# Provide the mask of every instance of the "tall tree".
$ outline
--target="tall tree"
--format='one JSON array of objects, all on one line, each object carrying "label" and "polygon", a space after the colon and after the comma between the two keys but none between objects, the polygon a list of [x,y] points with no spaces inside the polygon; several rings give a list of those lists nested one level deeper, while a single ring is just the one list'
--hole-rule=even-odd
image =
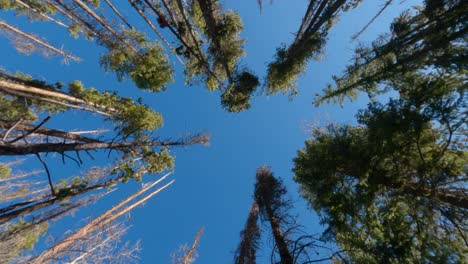
[{"label": "tall tree", "polygon": [[172,257],[172,263],[175,264],[190,264],[194,263],[198,256],[197,249],[199,245],[200,241],[201,238],[204,232],[204,228],[203,227],[199,229],[191,246],[189,246],[185,244],[180,247],[178,251],[179,251],[178,254],[173,254]]},{"label": "tall tree", "polygon": [[[467,179],[463,166],[466,162],[466,152],[449,149],[442,156],[434,155],[441,147],[433,136],[437,131],[426,127],[421,134],[419,146],[416,139],[402,133],[395,134],[390,137],[374,138],[378,132],[385,134],[384,130],[366,127],[332,127],[325,131],[316,131],[312,140],[306,141],[306,148],[300,151],[295,161],[295,180],[301,184],[302,194],[319,214],[323,223],[327,224],[326,238],[335,242],[347,252],[352,260],[359,263],[405,262],[456,263],[463,262],[467,246],[465,237],[468,196],[463,184]],[[423,150],[422,157],[417,149]]]},{"label": "tall tree", "polygon": [[[262,166],[257,170],[255,187],[254,200],[250,210],[244,230],[241,233],[241,240],[235,254],[235,264],[251,264],[256,263],[257,259],[256,252],[260,245],[260,241],[262,233],[258,225],[259,219],[268,224],[274,239],[274,244],[271,256],[271,263],[311,263],[338,259],[342,259],[339,251],[335,251],[314,235],[308,234],[302,226],[297,221],[297,217],[293,215],[291,211],[293,207],[292,202],[285,197],[286,190],[281,181],[273,176],[273,174],[268,167]],[[328,256],[318,259],[316,257],[324,253],[332,252]],[[321,252],[317,250],[319,247]]]},{"label": "tall tree", "polygon": [[259,213],[259,209],[258,204],[254,201],[252,205],[246,222],[245,227],[241,232],[241,241],[236,251],[235,260],[235,264],[256,264],[256,252],[259,246],[259,242],[261,233],[260,227],[258,225]]},{"label": "tall tree", "polygon": [[255,199],[259,206],[261,216],[269,222],[272,231],[276,246],[278,250],[282,264],[293,264],[293,257],[288,247],[287,241],[284,235],[284,231],[281,227],[281,221],[283,217],[283,211],[286,204],[282,196],[286,193],[286,189],[283,187],[281,182],[276,179],[268,168],[264,167],[260,167],[257,171],[255,189]]},{"label": "tall tree", "polygon": [[371,263],[425,262],[430,263],[462,263],[466,261],[466,252],[468,245],[466,237],[467,226],[465,221],[468,211],[467,170],[466,125],[466,80],[463,60],[466,56],[466,12],[467,4],[463,1],[438,1],[428,0],[413,14],[407,11],[393,21],[391,34],[382,36],[369,47],[357,48],[355,63],[348,67],[343,77],[335,77],[336,88],[327,87],[324,95],[317,98],[317,103],[331,100],[342,103],[346,97],[355,99],[359,91],[365,92],[373,99],[377,95],[390,91],[398,92],[398,99],[392,99],[386,104],[374,102],[357,116],[361,126],[332,126],[324,130],[317,129],[295,159],[295,180],[301,184],[302,194],[311,204],[328,227],[325,235],[345,250],[352,261]]},{"label": "tall tree", "polygon": [[[101,55],[101,63],[105,70],[110,70],[116,73],[119,80],[122,80],[127,77],[134,81],[137,87],[145,90],[156,91],[165,90],[167,83],[172,82],[172,78],[173,71],[169,64],[168,58],[159,42],[152,42],[142,33],[138,31],[133,27],[128,29],[112,25],[114,11],[103,12],[104,10],[99,7],[99,0],[92,3],[76,0],[71,1],[55,0],[36,1],[33,3],[20,4],[17,0],[8,0],[0,2],[0,9],[7,10],[15,10],[18,14],[23,14],[34,20],[39,19],[44,19],[44,15],[51,18],[58,16],[69,23],[68,29],[71,35],[77,37],[82,33],[89,39],[96,39],[97,43],[107,49],[107,52]],[[45,46],[41,42],[40,46]],[[117,19],[121,19],[119,15]],[[32,36],[36,40],[40,40]]]},{"label": "tall tree", "polygon": [[328,33],[332,26],[336,23],[340,13],[344,12],[357,7],[362,0],[319,0],[321,1],[310,0],[308,6],[294,40],[292,44],[288,46],[283,46],[278,48],[274,61],[268,65],[267,75],[266,79],[267,93],[272,94],[280,92],[293,95],[297,94],[296,87],[296,78],[305,71],[307,61],[312,58],[317,57],[321,54],[326,42]]},{"label": "tall tree", "polygon": [[[85,257],[83,255],[73,256],[76,251],[83,252],[80,248],[84,247],[88,247],[87,243],[83,243],[83,241],[88,241],[90,237],[96,235],[96,232],[106,227],[120,217],[140,205],[166,188],[174,182],[173,180],[155,190],[153,190],[157,184],[161,182],[167,175],[155,181],[148,184],[141,189],[108,210],[79,229],[55,244],[40,254],[28,260],[27,263],[47,263],[56,260],[60,260],[72,258],[74,260]],[[138,198],[143,195],[146,195],[144,197]],[[148,194],[145,194],[150,191],[152,191]]]},{"label": "tall tree", "polygon": [[466,88],[464,77],[443,69],[438,72],[421,73],[411,72],[392,76],[391,88],[400,93],[400,99],[391,99],[388,104],[371,103],[368,109],[359,113],[357,118],[362,126],[332,126],[325,130],[316,130],[304,149],[299,151],[295,163],[295,178],[301,185],[303,195],[319,213],[328,227],[326,234],[348,252],[351,259],[357,262],[438,262],[453,263],[464,262],[468,245],[466,239],[468,203],[467,179],[467,149],[464,141],[467,135]]},{"label": "tall tree", "polygon": [[48,56],[57,55],[63,57],[63,60],[66,62],[70,60],[76,61],[80,61],[81,59],[66,52],[56,47],[37,37],[27,33],[9,24],[2,20],[0,20],[0,32],[4,34],[9,37],[12,43],[18,51],[26,54],[30,54],[34,51],[40,51],[44,56]]},{"label": "tall tree", "polygon": [[[245,54],[244,45],[245,40],[239,36],[243,28],[239,15],[231,10],[224,10],[218,0],[189,1],[173,0],[164,0],[158,3],[151,1],[140,1],[128,0],[129,4],[139,15],[162,42],[185,67],[186,79],[187,83],[204,82],[210,91],[221,90],[222,107],[231,112],[240,112],[250,107],[249,100],[259,83],[258,78],[245,67],[240,65],[240,58]],[[15,0],[8,0],[0,3],[0,9],[13,10],[34,20],[46,20],[65,25],[73,36],[78,37],[81,33],[90,39],[96,39],[98,44],[104,46],[107,50],[101,57],[100,61],[104,69],[114,71],[120,80],[129,77],[139,88],[152,91],[165,90],[167,82],[172,82],[172,70],[163,48],[156,40],[152,41],[142,32],[146,29],[134,27],[131,21],[108,0],[105,7],[100,7],[100,1],[62,0],[46,0],[32,3]],[[115,26],[111,21],[122,21],[122,26]],[[171,39],[164,34],[163,29],[169,29]],[[67,25],[63,24],[61,20],[66,21]],[[172,46],[175,40],[177,47]],[[158,26],[151,21],[157,21]]]},{"label": "tall tree", "polygon": [[334,76],[335,86],[330,85],[324,90],[324,94],[316,97],[316,104],[331,101],[343,103],[345,98],[356,99],[359,91],[374,96],[386,92],[390,89],[396,88],[395,83],[408,72],[416,72],[423,73],[439,71],[448,74],[461,76],[465,75],[467,47],[466,41],[468,14],[467,16],[468,4],[464,1],[426,0],[423,5],[418,7],[413,11],[408,10],[404,12],[393,21],[390,33],[382,35],[370,45],[362,45],[356,49],[354,63],[349,65],[342,76]]},{"label": "tall tree", "polygon": [[[27,175],[8,177],[9,167],[1,166],[2,176],[7,178],[0,179],[0,190],[5,190],[0,197],[0,242],[6,249],[18,243],[17,249],[7,250],[13,254],[9,257],[14,257],[33,245],[48,223],[59,218],[80,207],[88,204],[103,196],[102,191],[132,179],[141,181],[144,175],[161,173],[172,168],[175,162],[169,152],[169,146],[183,146],[207,142],[207,136],[195,136],[176,141],[158,140],[151,134],[162,124],[162,117],[147,106],[128,98],[119,97],[116,93],[100,92],[93,88],[84,88],[81,82],[76,81],[69,84],[66,90],[61,83],[51,85],[22,74],[13,75],[6,73],[0,73],[0,109],[3,115],[0,121],[0,156],[17,157],[35,155],[44,168],[44,174],[31,176],[25,181]],[[101,130],[87,131],[60,130],[48,127],[48,121],[53,118],[69,114],[72,110],[95,114],[95,118],[103,117],[110,125],[107,134],[110,138],[95,133]],[[104,153],[99,149],[115,152],[108,168],[100,169],[93,168],[86,174],[70,178],[71,175],[61,175],[60,179],[56,178],[54,171],[49,169],[51,163],[70,161],[84,167],[87,159],[104,158]],[[24,246],[19,242],[24,236],[35,235],[24,242]],[[50,157],[43,157],[49,153],[58,153]]]}]

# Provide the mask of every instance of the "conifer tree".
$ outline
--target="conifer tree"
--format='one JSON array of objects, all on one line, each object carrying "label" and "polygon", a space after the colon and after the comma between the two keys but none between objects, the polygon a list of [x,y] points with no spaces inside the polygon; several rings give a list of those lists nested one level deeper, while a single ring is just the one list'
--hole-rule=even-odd
[{"label": "conifer tree", "polygon": [[[6,249],[18,244],[18,248],[6,251],[12,253],[4,258],[13,259],[19,256],[36,242],[49,222],[57,220],[63,216],[102,197],[103,191],[131,179],[141,181],[144,175],[161,173],[173,168],[175,162],[169,152],[170,146],[184,146],[208,142],[208,138],[203,135],[192,136],[177,141],[159,140],[154,137],[153,132],[162,125],[162,117],[140,101],[136,102],[129,98],[119,97],[116,93],[99,91],[93,88],[84,88],[80,81],[71,82],[66,90],[60,82],[52,85],[23,74],[15,74],[1,73],[0,86],[0,109],[3,115],[0,121],[0,157],[25,157],[33,154],[44,168],[44,174],[31,176],[27,180],[22,176],[7,177],[10,169],[5,165],[1,166],[2,176],[6,179],[0,179],[0,189],[5,191],[0,198],[0,244]],[[71,110],[92,114],[97,118],[101,117],[110,124],[111,140],[95,134],[103,130],[85,131],[77,131],[52,128],[48,126],[48,121],[53,118],[69,114]],[[87,174],[78,176],[62,175],[58,178],[54,171],[49,169],[51,163],[70,161],[79,166],[85,166],[87,159],[102,158],[104,153],[98,153],[100,149],[115,152],[109,166],[102,169],[93,168]],[[23,243],[23,237],[35,235]],[[58,153],[50,157],[44,157],[50,153]]]},{"label": "conifer tree", "polygon": [[267,75],[266,79],[267,93],[270,94],[281,92],[285,94],[295,95],[297,93],[296,86],[296,80],[305,70],[308,59],[319,57],[326,43],[328,32],[337,22],[340,13],[344,12],[357,7],[362,0],[335,0],[331,1],[327,0],[314,1],[310,0],[308,6],[294,40],[292,44],[288,46],[283,46],[278,48],[274,61],[268,65]]},{"label": "conifer tree", "polygon": [[398,97],[385,104],[374,101],[357,115],[360,126],[332,126],[324,130],[317,129],[295,159],[295,180],[301,184],[302,193],[328,226],[325,236],[346,251],[351,261],[372,263],[397,262],[460,263],[466,260],[467,241],[466,236],[467,225],[468,193],[466,189],[467,173],[467,148],[463,142],[467,137],[466,89],[463,59],[466,49],[465,33],[466,29],[466,4],[462,1],[428,1],[413,14],[407,10],[392,23],[392,34],[380,38],[370,46],[357,49],[355,65],[349,66],[343,77],[335,78],[337,87],[325,90],[325,94],[317,99],[318,103],[331,100],[342,102],[347,97],[355,98],[360,90],[367,93],[372,97],[390,91],[397,92]]},{"label": "conifer tree", "polygon": [[335,86],[330,85],[325,89],[323,94],[317,96],[315,103],[319,104],[330,101],[343,103],[345,98],[356,99],[359,92],[365,92],[372,97],[386,92],[396,87],[395,83],[408,72],[413,73],[441,72],[443,74],[462,76],[465,70],[467,49],[466,44],[467,25],[466,27],[468,4],[464,1],[451,1],[427,0],[413,11],[409,10],[404,12],[394,20],[390,28],[390,33],[381,35],[370,45],[362,45],[356,49],[353,64],[349,65],[342,76],[334,76]]},{"label": "conifer tree", "polygon": [[[338,260],[343,259],[340,251],[335,251],[314,235],[309,235],[297,221],[297,217],[293,215],[291,211],[293,207],[292,202],[285,197],[286,191],[281,180],[275,178],[268,167],[262,166],[257,170],[254,197],[244,230],[241,231],[241,240],[235,254],[235,264],[252,264],[257,263],[257,257],[256,252],[260,246],[261,235],[267,233],[258,226],[259,219],[266,223],[273,236],[274,243],[271,255],[271,263],[279,263],[284,264],[291,263],[311,263],[332,260]],[[327,251],[328,256],[321,258],[316,258],[324,253],[317,251],[318,247],[323,251]]]}]

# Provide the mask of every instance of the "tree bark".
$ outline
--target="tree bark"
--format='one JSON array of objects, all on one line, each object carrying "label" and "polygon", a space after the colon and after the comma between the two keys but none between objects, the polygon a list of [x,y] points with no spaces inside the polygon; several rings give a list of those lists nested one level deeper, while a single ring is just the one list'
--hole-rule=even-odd
[{"label": "tree bark", "polygon": [[232,83],[234,82],[233,77],[231,71],[227,62],[224,58],[224,52],[222,48],[221,44],[218,38],[217,29],[217,22],[211,10],[215,8],[210,0],[197,0],[200,6],[205,22],[209,29],[210,33],[210,37],[211,41],[215,44],[216,49],[222,54],[222,64],[225,69],[229,82]]},{"label": "tree bark", "polygon": [[279,253],[281,260],[281,264],[293,264],[293,259],[291,253],[290,253],[282,232],[280,226],[278,219],[277,219],[272,210],[270,204],[265,204],[265,208],[271,227],[275,241],[279,251]]},{"label": "tree bark", "polygon": [[[53,129],[44,128],[40,128],[36,130],[35,129],[34,134],[38,134],[46,136],[55,137],[57,138],[73,140],[86,143],[102,143],[102,141],[88,137],[83,136],[76,134]],[[16,131],[22,131],[26,132],[31,131],[36,128],[35,126],[18,124],[15,128]],[[0,127],[4,127],[5,129],[9,129],[15,125],[15,122],[8,121],[0,119]]]},{"label": "tree bark", "polygon": [[[15,218],[23,216],[40,209],[45,208],[61,201],[75,197],[86,193],[95,190],[108,187],[116,183],[122,179],[116,177],[115,179],[111,179],[99,184],[96,184],[85,188],[79,191],[74,192],[67,195],[63,197],[51,197],[45,201],[41,201],[31,205],[21,208],[17,209],[15,208],[21,207],[16,205],[12,205],[6,208],[2,209],[2,213],[0,215],[0,225],[10,221]],[[19,203],[20,205],[23,203]]]},{"label": "tree bark", "polygon": [[256,248],[258,241],[260,233],[259,232],[259,228],[257,224],[259,216],[259,208],[258,204],[255,200],[252,205],[248,216],[247,221],[245,228],[241,233],[242,240],[236,253],[236,257],[235,262],[237,264],[256,264]]},{"label": "tree bark", "polygon": [[125,142],[109,143],[105,142],[87,143],[42,143],[22,145],[0,145],[0,156],[9,156],[24,155],[53,152],[60,153],[71,151],[80,151],[102,149],[110,149],[121,150],[131,148],[146,146],[150,147],[177,146],[182,146],[200,143],[202,142],[171,141],[170,141],[153,141],[149,142]]},{"label": "tree bark", "polygon": [[124,206],[153,187],[170,174],[166,174],[166,175],[137,192],[110,209],[71,235],[54,245],[38,256],[30,260],[29,263],[34,264],[39,264],[48,262],[61,252],[64,251],[76,241],[87,236],[96,230],[110,223],[120,216],[128,212],[144,202],[164,189],[174,182],[174,180],[165,185],[125,208]]},{"label": "tree bark", "polygon": [[26,33],[17,28],[14,27],[8,24],[1,20],[0,21],[0,27],[2,27],[9,31],[14,33],[22,37],[23,38],[28,40],[54,53],[64,57],[66,59],[70,59],[78,62],[82,60],[81,59],[77,57],[73,56],[68,53],[63,51],[44,41],[36,37]]},{"label": "tree bark", "polygon": [[118,111],[114,108],[88,102],[80,98],[72,96],[68,94],[61,92],[44,89],[24,84],[11,82],[3,80],[0,80],[0,89],[4,90],[7,94],[10,90],[13,95],[15,91],[36,95],[40,98],[37,99],[41,101],[40,97],[47,97],[59,99],[64,100],[70,103],[81,105],[85,105],[91,107],[103,109],[110,112],[114,112]]}]

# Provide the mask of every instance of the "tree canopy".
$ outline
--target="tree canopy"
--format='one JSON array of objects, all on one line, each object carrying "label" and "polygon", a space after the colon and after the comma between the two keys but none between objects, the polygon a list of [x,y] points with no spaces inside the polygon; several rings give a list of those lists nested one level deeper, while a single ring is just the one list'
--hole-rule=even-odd
[{"label": "tree canopy", "polygon": [[[124,216],[172,184],[176,149],[209,144],[210,136],[205,133],[183,133],[189,122],[201,122],[218,132],[237,126],[231,133],[218,133],[215,143],[225,149],[213,155],[196,154],[187,163],[222,176],[201,183],[205,176],[190,170],[187,180],[191,193],[171,197],[168,208],[188,208],[179,215],[162,215],[174,221],[168,224],[180,232],[193,233],[177,225],[191,218],[193,211],[227,225],[226,219],[217,218],[219,209],[233,208],[225,198],[231,192],[236,194],[235,200],[251,202],[239,245],[233,254],[235,264],[260,263],[262,247],[269,250],[270,262],[284,264],[329,262],[336,263],[466,263],[468,248],[468,175],[467,46],[468,2],[459,0],[424,0],[394,18],[387,33],[373,33],[374,42],[357,44],[351,60],[341,73],[326,79],[318,78],[311,86],[325,87],[314,99],[315,107],[331,102],[343,105],[358,99],[368,105],[356,113],[357,123],[337,123],[315,128],[292,162],[293,179],[299,186],[299,193],[316,213],[308,212],[312,219],[319,219],[324,228],[312,232],[300,224],[287,190],[291,189],[265,165],[256,170],[252,199],[246,199],[245,187],[228,181],[246,179],[245,175],[228,177],[262,159],[281,157],[283,167],[292,165],[284,157],[297,147],[294,134],[278,134],[297,120],[302,108],[290,109],[265,97],[282,94],[292,99],[300,92],[297,84],[310,62],[324,59],[331,34],[340,32],[339,41],[355,41],[393,4],[403,8],[404,1],[323,0],[305,1],[303,6],[291,1],[288,5],[301,8],[294,19],[286,8],[268,30],[244,28],[255,22],[239,15],[259,5],[259,17],[269,12],[260,0],[239,4],[247,9],[230,8],[239,3],[215,0],[103,0],[0,0],[0,32],[22,56],[43,55],[25,59],[29,73],[22,73],[16,61],[4,61],[6,69],[0,69],[0,263],[85,263],[132,262],[139,249],[139,243],[130,244],[119,241],[128,228]],[[360,14],[360,5],[372,3],[374,10],[359,32],[333,31],[351,13]],[[191,245],[183,245],[172,257],[173,263],[194,263],[203,242],[201,227]],[[209,102],[179,87],[194,86],[205,88],[205,97],[219,96],[219,112],[205,109]],[[248,46],[268,51],[264,69],[251,67],[257,62],[246,60]],[[57,222],[72,216],[80,211],[80,220],[65,232],[51,233]],[[86,77],[83,69],[73,73],[72,79],[61,71],[71,63],[84,63],[93,73]],[[40,64],[42,57],[61,59],[62,64],[51,72]],[[256,107],[252,99],[271,107],[271,111],[260,107],[246,114],[234,115]],[[293,34],[292,39],[283,38],[278,29],[283,28],[282,21]],[[75,55],[74,42],[96,53],[91,59],[86,49]],[[162,230],[159,221],[144,227],[146,236],[152,228]],[[261,43],[246,45],[249,38],[258,33]],[[216,115],[224,111],[224,117],[231,116],[232,123],[224,123]],[[100,83],[109,71],[115,83]],[[162,113],[169,108],[174,111],[166,123]],[[346,60],[345,44],[342,50],[331,50]],[[98,217],[82,216],[82,211],[96,213]],[[207,239],[215,237],[207,225]],[[200,197],[210,196],[209,201],[198,203]],[[123,85],[137,88],[133,90],[119,90]],[[202,111],[190,111],[188,104]],[[82,210],[96,202],[99,206]],[[263,247],[270,237],[271,247]],[[95,81],[98,88],[87,87]],[[270,43],[284,43],[276,48]],[[124,200],[119,196],[131,192]],[[207,185],[205,190],[194,184]],[[279,3],[268,1],[272,7]]]},{"label": "tree canopy", "polygon": [[462,263],[466,261],[466,221],[468,205],[468,195],[465,184],[467,179],[466,120],[466,76],[462,60],[467,48],[463,43],[466,17],[460,13],[467,5],[461,1],[428,1],[413,15],[406,11],[392,23],[392,35],[380,37],[370,48],[358,48],[355,63],[347,68],[344,77],[336,78],[337,89],[325,89],[325,94],[318,98],[318,102],[333,100],[342,102],[346,96],[356,97],[358,91],[367,92],[371,98],[388,91],[397,92],[398,98],[391,98],[386,104],[374,101],[357,115],[359,126],[341,125],[332,125],[324,129],[316,129],[294,160],[295,179],[301,186],[301,193],[318,213],[327,228],[324,234],[327,239],[334,241],[345,250],[352,262],[381,263]]}]

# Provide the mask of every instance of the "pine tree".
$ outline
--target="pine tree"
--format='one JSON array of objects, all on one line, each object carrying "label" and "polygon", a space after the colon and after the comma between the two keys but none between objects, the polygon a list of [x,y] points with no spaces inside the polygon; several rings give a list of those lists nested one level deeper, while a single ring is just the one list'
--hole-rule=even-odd
[{"label": "pine tree", "polygon": [[[271,255],[271,263],[311,263],[332,260],[338,260],[343,259],[340,251],[335,251],[314,235],[308,234],[302,226],[297,221],[297,217],[292,214],[293,205],[291,201],[286,198],[286,189],[280,179],[275,178],[268,167],[262,166],[257,170],[255,187],[254,198],[244,229],[241,233],[241,240],[235,254],[235,264],[254,264],[257,260],[256,252],[260,246],[261,233],[265,234],[265,230],[260,230],[258,223],[261,220],[268,225],[274,240],[274,244]],[[323,251],[333,252],[330,255],[319,259],[315,257],[320,255],[319,248]]]},{"label": "pine tree", "polygon": [[259,209],[258,204],[254,201],[251,207],[245,226],[244,230],[241,231],[241,241],[236,251],[235,260],[235,264],[256,264],[256,252],[259,246],[259,242],[261,233],[260,228],[258,225],[259,213]]},{"label": "pine tree", "polygon": [[267,93],[272,94],[282,92],[285,94],[295,95],[297,93],[296,86],[296,80],[305,70],[308,59],[319,57],[326,43],[328,32],[337,21],[340,13],[344,12],[357,7],[362,0],[322,0],[318,1],[310,1],[292,45],[284,46],[278,48],[273,62],[268,65],[267,75],[266,79]]},{"label": "pine tree", "polygon": [[438,263],[461,263],[467,260],[466,220],[468,205],[468,194],[466,188],[466,144],[462,143],[466,135],[466,90],[463,61],[466,51],[466,12],[467,4],[463,1],[428,1],[414,13],[407,11],[395,19],[391,27],[391,34],[381,36],[368,47],[362,46],[356,50],[355,63],[348,67],[343,77],[335,77],[336,88],[328,87],[323,95],[317,98],[317,104],[330,101],[343,103],[345,98],[355,99],[359,91],[365,92],[373,99],[377,95],[392,91],[398,92],[398,99],[392,99],[386,104],[373,102],[356,116],[361,126],[331,126],[326,129],[317,129],[295,159],[295,180],[301,184],[302,193],[328,226],[325,236],[346,251],[350,260],[354,262],[379,263],[417,262]]},{"label": "pine tree", "polygon": [[[259,83],[258,78],[245,67],[240,64],[240,58],[246,54],[243,46],[246,41],[239,36],[243,28],[239,15],[231,10],[224,10],[218,0],[187,1],[175,0],[164,0],[157,4],[149,0],[140,1],[128,0],[129,4],[156,35],[159,40],[148,40],[152,37],[141,33],[145,28],[137,29],[122,10],[118,10],[111,1],[106,0],[106,7],[100,7],[100,1],[62,0],[46,0],[33,2],[16,0],[8,0],[0,2],[0,8],[4,10],[14,10],[21,15],[26,15],[29,19],[50,21],[67,28],[72,36],[77,37],[82,34],[89,39],[96,39],[96,43],[108,49],[101,57],[101,64],[106,71],[110,70],[116,73],[119,80],[130,78],[139,88],[152,91],[166,90],[166,84],[173,81],[173,71],[169,64],[169,60],[160,40],[174,56],[185,67],[186,83],[193,84],[202,81],[210,91],[221,90],[222,105],[227,111],[240,112],[250,108],[249,100]],[[163,34],[164,29],[168,29],[173,39]],[[110,21],[120,21],[117,25]],[[174,41],[178,44],[173,46]]]},{"label": "pine tree", "polygon": [[334,76],[335,86],[330,85],[324,90],[324,94],[316,97],[317,104],[330,101],[343,103],[345,98],[356,99],[359,92],[365,92],[372,97],[386,92],[390,89],[396,88],[396,84],[405,74],[435,72],[457,76],[463,76],[465,70],[467,49],[466,44],[467,25],[466,27],[468,4],[464,1],[426,0],[423,6],[418,7],[413,11],[408,10],[404,12],[394,20],[391,26],[391,32],[380,36],[370,45],[362,45],[355,50],[354,64],[349,65],[342,76]]},{"label": "pine tree", "polygon": [[301,184],[302,194],[311,204],[328,226],[326,234],[329,240],[336,241],[348,254],[352,261],[369,263],[394,262],[406,262],[455,263],[464,262],[467,248],[466,237],[466,218],[468,206],[468,195],[465,184],[467,179],[466,165],[467,161],[466,144],[462,143],[466,135],[466,103],[463,77],[433,72],[424,74],[407,72],[398,79],[394,76],[394,89],[400,92],[400,98],[390,100],[387,104],[371,103],[368,108],[357,115],[360,126],[332,126],[325,130],[317,129],[295,159],[295,180]]},{"label": "pine tree", "polygon": [[[99,91],[93,88],[84,88],[80,81],[71,82],[66,90],[60,82],[52,85],[23,74],[12,75],[7,73],[1,73],[0,86],[0,109],[3,115],[0,121],[0,157],[23,157],[34,155],[42,165],[45,173],[39,175],[35,173],[7,177],[10,170],[7,164],[0,166],[4,180],[0,178],[0,188],[2,192],[0,208],[0,243],[5,250],[18,243],[18,248],[6,252],[14,252],[4,258],[15,258],[37,241],[39,236],[50,221],[54,221],[83,206],[88,205],[100,198],[105,190],[132,179],[141,181],[144,175],[162,173],[173,168],[174,160],[169,151],[170,146],[184,146],[208,142],[208,137],[204,135],[197,135],[176,141],[158,140],[151,134],[162,125],[162,116],[137,100],[120,97],[115,93]],[[48,121],[52,118],[69,114],[72,110],[93,114],[93,118],[103,118],[110,126],[110,140],[98,134],[104,130],[82,131],[62,130],[48,127]],[[87,159],[104,156],[101,149],[115,152],[107,167],[102,163],[103,169],[94,168],[84,175],[63,175],[58,179],[53,170],[48,169],[52,163],[70,161],[79,166],[85,166]],[[29,234],[36,234],[34,239],[28,239],[27,246],[21,246],[20,241]],[[58,153],[50,157],[44,157],[50,153]]]}]

